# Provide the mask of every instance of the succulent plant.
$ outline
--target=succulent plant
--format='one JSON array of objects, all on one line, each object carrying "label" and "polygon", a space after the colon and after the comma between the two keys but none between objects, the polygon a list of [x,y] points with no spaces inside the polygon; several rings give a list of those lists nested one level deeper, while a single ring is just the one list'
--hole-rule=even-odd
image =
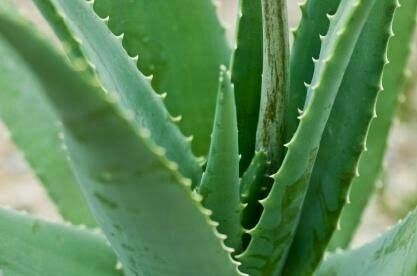
[{"label": "succulent plant", "polygon": [[231,50],[211,0],[132,1],[128,0],[33,0],[54,31],[59,42],[51,43],[51,39],[35,29],[5,0],[0,1],[0,117],[67,223],[55,224],[7,209],[0,209],[0,275],[226,275],[415,275],[417,264],[417,211],[411,212],[405,220],[369,244],[354,250],[347,249],[379,174],[388,134],[403,87],[417,9],[417,0],[308,0],[301,5],[302,18],[291,46],[285,0],[241,0],[235,48]]}]

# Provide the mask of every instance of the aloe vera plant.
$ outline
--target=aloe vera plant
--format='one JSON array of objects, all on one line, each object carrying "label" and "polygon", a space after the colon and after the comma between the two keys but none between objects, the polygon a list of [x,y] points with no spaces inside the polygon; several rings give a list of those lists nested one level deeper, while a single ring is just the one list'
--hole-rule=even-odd
[{"label": "aloe vera plant", "polygon": [[[411,212],[403,221],[370,244],[354,250],[347,248],[380,170],[387,136],[405,80],[404,75],[413,33],[417,8],[417,0],[308,0],[301,5],[302,19],[290,46],[286,0],[241,0],[235,50],[229,46],[211,0],[132,1],[128,0],[33,0],[61,42],[57,47],[29,24],[6,0],[1,0],[0,8],[0,117],[67,223],[62,225],[47,222],[6,209],[0,209],[0,275],[313,275],[416,275],[417,211]],[[347,249],[342,252],[324,254],[337,248]]]}]

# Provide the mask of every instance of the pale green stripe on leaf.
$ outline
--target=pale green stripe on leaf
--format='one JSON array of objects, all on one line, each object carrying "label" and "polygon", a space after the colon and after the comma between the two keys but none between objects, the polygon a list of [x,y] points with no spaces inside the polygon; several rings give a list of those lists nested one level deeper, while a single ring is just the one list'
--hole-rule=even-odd
[{"label": "pale green stripe on leaf", "polygon": [[415,275],[417,274],[417,213],[415,209],[404,220],[371,243],[357,249],[340,253],[332,254],[326,258],[315,274],[318,276],[325,276],[329,275],[336,276],[349,276],[353,275],[372,276]]},{"label": "pale green stripe on leaf", "polygon": [[221,68],[216,110],[211,143],[208,158],[208,163],[198,190],[203,198],[203,205],[213,212],[211,218],[219,224],[218,228],[219,232],[227,236],[225,243],[236,250],[240,250],[243,231],[240,222],[240,213],[241,209],[240,200],[239,171],[238,134],[235,102],[234,95],[234,89],[231,83],[229,72],[225,68]]},{"label": "pale green stripe on leaf", "polygon": [[202,207],[197,196],[191,192],[191,181],[178,174],[176,164],[164,158],[164,150],[150,140],[148,131],[137,125],[130,112],[122,107],[113,94],[107,94],[92,80],[87,78],[70,68],[54,50],[33,34],[33,30],[5,16],[0,16],[0,33],[16,50],[34,70],[45,88],[44,92],[58,113],[63,123],[68,151],[72,161],[72,165],[82,186],[96,218],[122,263],[126,275],[215,275],[239,275],[237,269],[208,216],[209,211]]},{"label": "pale green stripe on leaf", "polygon": [[[84,0],[34,0],[52,25],[58,25],[54,27],[59,36],[62,20],[78,40],[87,60],[81,57],[73,60],[73,64],[81,70],[89,67],[90,61],[95,68],[98,77],[103,84],[106,90],[117,95],[120,99],[123,106],[132,111],[132,115],[138,125],[149,130],[151,134],[151,139],[157,144],[165,149],[167,157],[178,164],[179,170],[183,175],[192,179],[194,185],[200,181],[201,171],[197,159],[192,155],[190,142],[185,139],[174,121],[176,120],[167,111],[160,95],[156,94],[152,88],[149,79],[136,69],[137,59],[129,57],[122,46],[121,39],[114,36],[110,31],[103,20],[98,17],[93,10],[92,3],[88,3]],[[66,36],[61,36],[65,46],[71,39]],[[54,14],[54,9],[48,8],[51,4],[60,14]],[[61,21],[54,20],[61,15]]]},{"label": "pale green stripe on leaf", "polygon": [[262,78],[263,50],[262,35],[262,11],[261,0],[240,0],[240,15],[238,20],[237,41],[237,45],[233,56],[232,67],[232,81],[235,87],[235,91],[239,137],[239,151],[241,155],[240,166],[240,173],[242,174],[248,166],[254,154],[255,148],[256,132],[258,121],[260,99]]},{"label": "pale green stripe on leaf", "polygon": [[123,44],[130,55],[139,55],[140,61],[138,65],[142,72],[148,75],[155,75],[152,84],[157,91],[168,93],[166,104],[171,113],[176,116],[181,115],[183,119],[180,123],[181,129],[188,135],[194,135],[193,148],[197,155],[206,155],[210,144],[210,135],[214,116],[218,76],[218,69],[220,65],[229,65],[231,53],[225,37],[225,30],[220,26],[212,0],[135,0],[95,0],[95,9],[102,18],[109,17],[109,27],[116,34],[124,34]]},{"label": "pale green stripe on leaf", "polygon": [[84,224],[88,226],[95,226],[96,222],[91,215],[79,185],[72,171],[63,148],[63,143],[60,137],[61,128],[59,119],[54,111],[50,107],[47,99],[42,95],[43,89],[34,74],[7,44],[4,40],[0,37],[0,113],[0,117],[7,127],[11,138],[17,145],[41,182],[56,205],[59,212],[64,219],[74,224]]},{"label": "pale green stripe on leaf", "polygon": [[[391,32],[391,24],[397,0],[378,0],[375,4],[357,43],[345,74],[324,132],[310,182],[299,224],[284,270],[284,275],[310,275],[321,260],[328,243],[336,227],[342,209],[346,202],[349,187],[356,173],[359,158],[365,147],[365,141],[369,126],[374,114],[376,100],[381,88],[382,73],[386,60],[386,51]],[[368,52],[372,48],[372,55]],[[298,258],[301,254],[304,258]]]},{"label": "pale green stripe on leaf", "polygon": [[0,208],[0,219],[1,223],[0,232],[0,275],[9,276],[54,276],[58,275],[67,276],[122,276],[122,271],[116,269],[117,259],[104,237],[91,231],[71,226],[54,224],[46,222],[36,218],[13,211]]},{"label": "pale green stripe on leaf", "polygon": [[340,229],[335,232],[329,245],[329,250],[335,250],[338,248],[346,248],[349,244],[361,220],[362,214],[374,190],[375,185],[381,172],[384,155],[386,148],[389,131],[393,121],[398,104],[399,97],[403,90],[405,82],[405,71],[410,53],[411,44],[415,28],[415,22],[417,7],[417,1],[413,0],[400,0],[400,6],[397,10],[394,18],[393,27],[394,36],[390,41],[388,49],[388,57],[389,63],[385,68],[383,78],[383,83],[384,91],[379,95],[376,108],[377,117],[372,122],[367,139],[367,151],[362,154],[359,169],[360,176],[353,181],[349,197],[351,202],[343,208],[340,220]]},{"label": "pale green stripe on leaf", "polygon": [[331,21],[329,32],[323,40],[323,45],[319,60],[316,66],[312,85],[309,89],[310,100],[306,104],[306,108],[300,118],[300,124],[291,142],[287,144],[288,150],[283,163],[274,178],[274,184],[268,196],[262,202],[264,209],[259,222],[254,228],[250,230],[251,240],[248,247],[238,258],[243,263],[242,270],[252,275],[273,275],[281,272],[301,214],[302,207],[315,160],[318,152],[321,139],[335,99],[354,48],[375,0],[343,0],[341,7]]}]

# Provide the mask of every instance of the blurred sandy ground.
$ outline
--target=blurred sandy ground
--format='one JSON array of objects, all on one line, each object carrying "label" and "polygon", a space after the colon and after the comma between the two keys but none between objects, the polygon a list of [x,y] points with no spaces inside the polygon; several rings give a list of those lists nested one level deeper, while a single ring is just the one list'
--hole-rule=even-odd
[{"label": "blurred sandy ground", "polygon": [[[393,224],[401,216],[416,205],[417,201],[417,133],[416,96],[415,89],[410,89],[409,97],[401,107],[401,115],[402,121],[397,120],[390,141],[390,145],[385,166],[391,172],[385,174],[382,182],[384,187],[375,196],[367,210],[362,224],[354,241],[355,246],[371,240],[388,226]],[[27,211],[41,217],[60,222],[60,217],[44,191],[13,144],[8,138],[7,131],[0,122],[0,205],[8,205],[14,208]],[[237,9],[236,1],[224,0],[218,2],[219,12],[228,30],[228,36],[232,43],[234,38],[235,16]],[[49,29],[29,0],[13,0],[24,14],[53,37]],[[299,15],[296,1],[289,1],[290,21],[291,26],[296,26]],[[417,72],[417,64],[415,57],[411,72]]]}]

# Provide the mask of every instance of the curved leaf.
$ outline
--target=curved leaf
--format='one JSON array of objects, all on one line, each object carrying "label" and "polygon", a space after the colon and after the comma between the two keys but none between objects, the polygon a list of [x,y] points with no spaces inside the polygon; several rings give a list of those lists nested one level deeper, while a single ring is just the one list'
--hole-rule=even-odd
[{"label": "curved leaf", "polygon": [[256,226],[250,230],[251,240],[248,247],[238,258],[242,263],[242,271],[254,275],[275,275],[281,272],[300,217],[303,203],[314,164],[318,151],[321,139],[335,99],[354,48],[375,0],[343,0],[338,11],[331,21],[329,32],[324,39],[319,61],[316,66],[312,84],[308,92],[309,99],[306,103],[306,108],[300,119],[300,124],[295,135],[287,146],[288,150],[283,163],[274,178],[274,184],[268,196],[261,202],[264,208],[260,220]]},{"label": "curved leaf", "polygon": [[150,141],[149,132],[137,124],[130,111],[124,109],[114,94],[107,94],[98,86],[97,82],[71,69],[54,50],[33,34],[33,30],[4,15],[0,19],[0,33],[16,50],[34,70],[45,88],[44,92],[62,119],[66,142],[74,170],[81,184],[95,216],[121,261],[126,275],[184,275],[188,274],[213,275],[239,275],[236,268],[207,215],[208,211],[202,208],[198,198],[190,192],[191,181],[180,175],[176,170],[178,166],[164,157],[164,150]]},{"label": "curved leaf", "polygon": [[314,64],[313,60],[319,57],[321,45],[320,35],[324,35],[328,32],[329,21],[326,15],[329,14],[334,15],[341,0],[307,0],[300,6],[302,17],[299,26],[293,33],[294,37],[294,42],[291,50],[290,63],[290,92],[285,113],[286,117],[286,141],[290,140],[296,131],[299,121],[297,118],[299,114],[298,110],[303,108],[307,91],[306,83],[311,83],[314,71]]},{"label": "curved leaf", "polygon": [[102,236],[86,230],[69,226],[49,223],[29,216],[6,210],[0,208],[0,218],[1,222],[0,233],[0,275],[9,276],[9,275],[18,276],[54,276],[58,275],[67,276],[79,275],[80,276],[111,276],[122,275],[121,271],[116,269],[116,264],[117,260],[111,248]]},{"label": "curved leaf", "polygon": [[65,53],[68,57],[73,63],[79,63],[78,66],[86,66],[93,76],[94,74],[94,66],[87,61],[87,57],[85,56],[81,45],[82,41],[76,38],[71,30],[66,23],[63,13],[59,13],[51,0],[31,0],[35,3],[42,14],[54,31],[54,32],[62,43],[63,49]]},{"label": "curved leaf", "polygon": [[387,55],[390,63],[385,66],[382,84],[383,83],[384,90],[378,97],[376,109],[377,118],[373,119],[367,138],[367,151],[362,154],[359,168],[360,176],[354,179],[349,196],[350,202],[343,209],[340,219],[340,224],[341,228],[335,232],[329,245],[328,250],[335,250],[338,248],[346,248],[349,244],[360,222],[364,210],[374,190],[374,186],[379,176],[381,170],[389,132],[398,104],[398,100],[405,83],[405,70],[410,53],[411,44],[415,28],[415,20],[417,9],[417,1],[413,0],[400,0],[400,7],[398,7],[394,18],[393,27],[394,36],[390,41]]},{"label": "curved leaf", "polygon": [[140,55],[139,69],[146,74],[154,76],[152,83],[156,91],[169,93],[166,102],[169,111],[176,115],[181,115],[183,119],[180,123],[181,128],[186,134],[194,136],[193,150],[200,155],[207,154],[210,141],[210,134],[214,117],[219,65],[229,65],[231,52],[227,43],[224,30],[220,25],[217,17],[215,8],[211,0],[151,0],[95,0],[95,9],[102,18],[109,17],[109,27],[116,34],[124,34],[123,45],[131,56]]},{"label": "curved leaf", "polygon": [[[386,61],[386,52],[388,41],[391,35],[391,24],[397,0],[378,0],[375,4],[359,39],[345,74],[324,132],[310,182],[299,224],[284,270],[284,275],[310,275],[321,260],[327,245],[337,225],[338,219],[346,200],[349,187],[355,175],[360,155],[365,147],[365,141],[369,126],[374,114],[376,100],[381,89],[382,72]],[[302,254],[303,258],[296,258]]]},{"label": "curved leaf", "polygon": [[263,179],[266,175],[266,166],[267,168],[266,153],[261,151],[260,152],[256,152],[252,161],[248,168],[242,176],[241,181],[241,194],[242,202],[245,203],[253,202],[258,200],[260,196],[260,190],[263,183]]},{"label": "curved leaf", "polygon": [[59,119],[53,109],[51,109],[47,100],[42,94],[43,89],[31,71],[9,46],[0,38],[0,56],[2,61],[0,65],[0,117],[8,128],[12,139],[20,149],[26,159],[56,205],[59,212],[64,219],[74,224],[84,224],[88,226],[95,226],[96,222],[92,216],[73,172],[67,159],[67,155],[62,148],[63,144],[59,137],[61,131]]},{"label": "curved leaf", "polygon": [[265,179],[267,176],[267,157],[265,152],[260,151],[255,153],[254,157],[248,168],[242,176],[241,181],[241,200],[244,205],[242,212],[242,219],[241,217],[242,224],[245,229],[249,229],[253,227],[260,215],[262,211],[262,207],[259,202],[259,199],[261,199],[268,187],[266,186]]},{"label": "curved leaf", "polygon": [[[165,149],[167,157],[178,164],[180,173],[192,180],[194,185],[200,182],[201,174],[201,169],[196,159],[191,152],[190,142],[185,139],[175,123],[175,119],[168,113],[160,96],[154,92],[148,79],[137,70],[135,59],[129,57],[123,48],[119,39],[112,34],[104,23],[94,12],[90,4],[83,0],[35,0],[35,2],[55,29],[58,34],[63,40],[64,45],[71,44],[73,40],[78,41],[88,60],[81,57],[73,60],[73,64],[81,70],[88,69],[90,60],[96,69],[97,75],[107,91],[118,94],[124,107],[132,111],[135,120],[141,127],[146,128],[150,131],[154,142]],[[66,24],[77,39],[71,38],[70,34],[61,35],[62,24]],[[62,16],[61,20],[56,20],[57,16]],[[53,8],[57,9],[58,15]]]},{"label": "curved leaf", "polygon": [[368,276],[377,275],[381,276],[404,275],[416,275],[417,271],[417,226],[417,212],[413,211],[406,219],[374,241],[360,248],[354,250],[333,254],[328,257],[319,268],[316,274],[318,276],[324,275],[344,276],[359,275]]}]

